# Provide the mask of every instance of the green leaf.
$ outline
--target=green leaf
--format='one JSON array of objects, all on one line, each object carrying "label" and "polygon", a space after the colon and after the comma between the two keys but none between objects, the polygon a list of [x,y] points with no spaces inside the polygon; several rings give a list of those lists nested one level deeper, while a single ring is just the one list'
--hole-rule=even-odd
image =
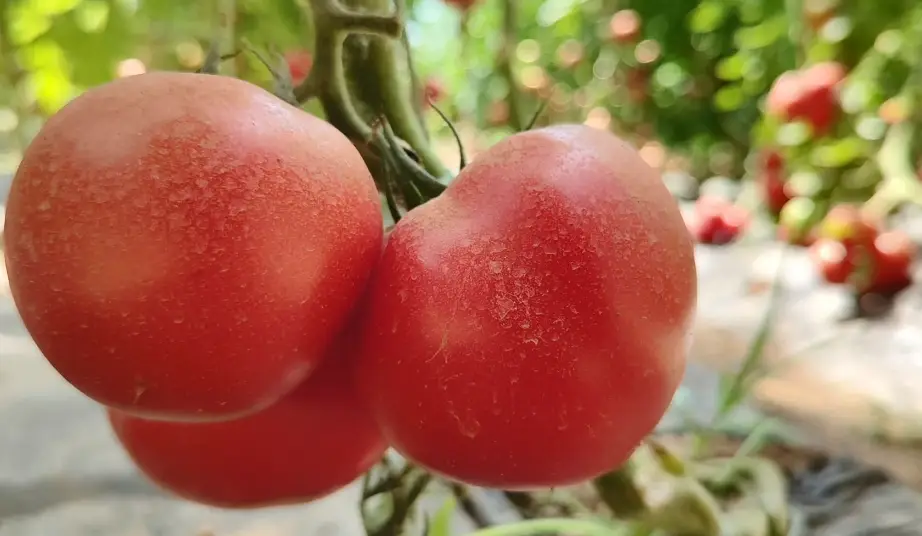
[{"label": "green leaf", "polygon": [[857,137],[850,137],[844,139],[818,146],[811,152],[811,163],[815,166],[825,168],[840,168],[845,167],[859,159],[867,157],[869,148],[866,142]]},{"label": "green leaf", "polygon": [[457,506],[456,499],[452,496],[447,499],[434,515],[430,524],[427,536],[451,536],[451,522]]},{"label": "green leaf", "polygon": [[741,29],[736,32],[735,39],[737,45],[740,49],[747,50],[754,50],[769,47],[785,36],[788,29],[786,17],[782,16],[771,18],[756,26]]},{"label": "green leaf", "polygon": [[87,33],[97,33],[104,30],[108,21],[109,15],[109,4],[103,0],[86,0],[79,6],[75,12],[75,21],[77,26],[83,31]]},{"label": "green leaf", "polygon": [[718,78],[728,81],[736,81],[743,77],[746,66],[746,61],[744,57],[739,54],[735,54],[718,62],[715,68],[715,73]]},{"label": "green leaf", "polygon": [[80,4],[82,0],[33,0],[28,3],[31,8],[42,14],[49,16],[54,16],[66,13],[74,9]]},{"label": "green leaf", "polygon": [[741,87],[737,85],[731,85],[720,88],[714,95],[714,105],[719,111],[726,112],[737,110],[742,107],[745,102],[745,94]]},{"label": "green leaf", "polygon": [[10,17],[9,30],[10,40],[13,45],[23,45],[33,41],[48,31],[52,27],[52,22],[51,18],[35,10],[28,9],[25,4],[19,4],[19,9],[11,9]]},{"label": "green leaf", "polygon": [[704,34],[713,32],[718,29],[725,19],[727,15],[727,10],[723,2],[715,1],[705,1],[700,3],[690,16],[688,25],[690,30],[694,33]]}]

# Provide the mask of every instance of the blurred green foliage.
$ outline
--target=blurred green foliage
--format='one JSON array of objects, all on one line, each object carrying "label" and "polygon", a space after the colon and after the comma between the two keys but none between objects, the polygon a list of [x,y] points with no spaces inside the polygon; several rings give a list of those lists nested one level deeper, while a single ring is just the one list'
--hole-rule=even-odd
[{"label": "blurred green foliage", "polygon": [[[795,125],[785,129],[763,121],[763,98],[778,75],[807,62],[835,59],[855,69],[842,100],[852,119],[843,144],[827,145],[818,159],[827,163],[848,160],[846,153],[864,154],[860,140],[877,140],[884,134],[876,108],[901,91],[910,73],[914,51],[901,54],[907,32],[922,33],[922,27],[909,28],[907,13],[920,10],[914,0],[889,0],[883,4],[848,0],[553,0],[518,2],[511,33],[504,24],[504,0],[482,0],[465,14],[442,0],[409,0],[408,33],[420,77],[441,89],[440,107],[492,137],[509,133],[510,82],[500,68],[504,42],[513,42],[510,55],[520,113],[530,114],[545,100],[549,105],[542,121],[583,121],[619,131],[641,145],[654,140],[697,176],[744,174],[744,160],[755,144],[799,145],[809,138]],[[212,39],[225,39],[228,49],[241,39],[281,51],[312,47],[311,22],[298,0],[0,0],[0,151],[8,164],[16,161],[16,152],[35,132],[41,120],[83,89],[137,69],[196,69]],[[629,9],[639,15],[639,35],[628,43],[613,39],[609,21],[616,12]],[[239,76],[268,84],[268,74],[251,56],[242,55],[229,66]],[[217,31],[221,14],[233,22],[231,31]],[[432,129],[445,128],[432,113],[428,115]]]}]

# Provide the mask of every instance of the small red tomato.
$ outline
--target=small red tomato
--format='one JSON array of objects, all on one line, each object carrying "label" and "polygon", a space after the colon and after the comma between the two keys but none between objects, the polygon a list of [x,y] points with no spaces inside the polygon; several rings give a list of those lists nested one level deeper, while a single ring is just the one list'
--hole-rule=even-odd
[{"label": "small red tomato", "polygon": [[614,41],[621,44],[633,44],[638,40],[641,34],[641,17],[636,11],[629,9],[625,9],[617,12],[612,16],[609,22],[609,33]]},{"label": "small red tomato", "polygon": [[845,78],[846,72],[843,66],[836,62],[825,62],[815,64],[798,71],[784,73],[774,83],[767,97],[767,112],[785,121],[802,120],[811,126],[815,135],[820,136],[827,134],[838,118],[840,110],[838,100],[838,86]]},{"label": "small red tomato", "polygon": [[185,499],[208,505],[227,508],[255,508],[308,502],[330,494],[349,484],[379,461],[387,446],[376,425],[354,392],[347,357],[339,344],[327,357],[316,373],[293,392],[261,412],[236,420],[214,423],[187,423],[146,420],[109,409],[109,419],[118,440],[139,469],[159,486]]},{"label": "small red tomato", "polygon": [[289,68],[290,74],[294,83],[299,84],[305,80],[310,73],[313,65],[313,58],[311,52],[304,50],[295,50],[287,52],[284,56]]},{"label": "small red tomato", "polygon": [[916,252],[916,247],[909,236],[905,233],[900,231],[888,231],[882,233],[874,240],[873,257],[873,267],[867,291],[881,293],[896,292],[910,285],[912,281],[912,265]]},{"label": "small red tomato", "polygon": [[527,489],[560,486],[584,481],[621,465],[662,417],[681,380],[697,292],[693,245],[675,201],[657,173],[629,145],[608,132],[580,125],[560,125],[514,134],[478,156],[439,197],[413,210],[395,226],[371,285],[363,319],[357,372],[360,388],[389,442],[403,455],[426,468],[456,480],[498,489]]},{"label": "small red tomato", "polygon": [[828,238],[816,240],[810,247],[810,254],[824,280],[833,284],[842,284],[848,281],[854,270],[854,265],[847,249],[842,243]]},{"label": "small red tomato", "polygon": [[48,120],[27,150],[14,179],[7,204],[4,242],[11,292],[24,323],[41,352],[66,380],[98,403],[141,416],[177,420],[219,420],[237,417],[266,407],[290,391],[311,372],[350,314],[379,257],[382,239],[381,203],[372,178],[356,148],[333,126],[282,101],[255,85],[230,77],[199,74],[156,72],[120,79],[82,94]]},{"label": "small red tomato", "polygon": [[444,0],[446,4],[453,6],[458,9],[464,12],[472,8],[479,0]]},{"label": "small red tomato", "polygon": [[703,196],[696,202],[695,211],[691,218],[689,229],[697,241],[704,244],[719,245],[728,244],[736,240],[748,224],[749,216],[746,210],[727,201],[716,197]]}]

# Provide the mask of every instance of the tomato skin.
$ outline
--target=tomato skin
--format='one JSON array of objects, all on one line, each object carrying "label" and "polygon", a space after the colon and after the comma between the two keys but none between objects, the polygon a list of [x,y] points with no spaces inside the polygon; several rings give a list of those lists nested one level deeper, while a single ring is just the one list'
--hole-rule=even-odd
[{"label": "tomato skin", "polygon": [[867,292],[890,293],[899,291],[908,286],[912,283],[912,264],[915,257],[917,248],[908,235],[903,232],[894,230],[881,233],[874,241],[873,254],[873,270],[867,288],[861,289]]},{"label": "tomato skin", "polygon": [[410,212],[395,226],[369,289],[356,368],[359,387],[391,445],[414,462],[451,479],[499,489],[527,489],[563,485],[591,478],[622,464],[663,415],[683,375],[688,334],[696,301],[697,284],[692,242],[676,204],[660,178],[629,145],[609,133],[583,126],[561,125],[515,134],[478,156],[439,197]]},{"label": "tomato skin", "polygon": [[302,503],[324,497],[349,484],[380,460],[388,446],[354,390],[346,356],[333,350],[314,375],[290,394],[261,412],[236,420],[212,423],[188,423],[147,420],[111,410],[107,413],[116,437],[137,467],[156,484],[182,498],[207,505],[228,508],[255,508]]},{"label": "tomato skin", "polygon": [[463,12],[467,11],[473,7],[479,0],[445,0],[446,4],[453,6]]},{"label": "tomato skin", "polygon": [[266,407],[294,388],[317,363],[355,305],[380,254],[382,236],[380,203],[372,178],[356,150],[334,127],[285,103],[256,86],[228,77],[175,73],[152,73],[121,79],[85,93],[49,120],[26,152],[12,185],[6,213],[5,250],[12,295],[27,329],[49,362],[74,386],[99,403],[145,417],[184,420],[230,419]]}]

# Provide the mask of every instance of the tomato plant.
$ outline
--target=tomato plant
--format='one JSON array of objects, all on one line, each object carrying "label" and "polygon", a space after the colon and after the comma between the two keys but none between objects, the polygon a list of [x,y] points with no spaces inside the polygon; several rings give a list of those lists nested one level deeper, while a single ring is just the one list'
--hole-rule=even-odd
[{"label": "tomato plant", "polygon": [[361,390],[387,438],[398,451],[424,467],[464,482],[506,489],[557,486],[586,480],[621,465],[661,418],[683,375],[688,331],[696,299],[696,276],[692,244],[675,202],[656,173],[628,145],[608,132],[567,124],[513,135],[477,157],[439,197],[409,212],[395,227],[370,285],[356,370]]},{"label": "tomato plant", "polygon": [[85,93],[52,117],[29,147],[13,181],[6,212],[5,253],[12,294],[27,329],[46,358],[70,383],[98,402],[140,416],[176,419],[224,419],[261,409],[289,391],[311,371],[351,311],[379,255],[382,242],[381,208],[373,180],[351,142],[327,123],[289,105],[259,87],[233,78],[197,74],[157,73],[123,78]]},{"label": "tomato plant", "polygon": [[342,340],[332,350],[316,372],[293,392],[266,409],[243,418],[224,422],[192,423],[146,420],[113,410],[108,412],[111,425],[119,441],[135,464],[155,483],[178,496],[204,504],[229,508],[251,508],[302,503],[326,496],[350,483],[380,460],[387,446],[376,425],[354,392],[348,365],[348,343]]}]

